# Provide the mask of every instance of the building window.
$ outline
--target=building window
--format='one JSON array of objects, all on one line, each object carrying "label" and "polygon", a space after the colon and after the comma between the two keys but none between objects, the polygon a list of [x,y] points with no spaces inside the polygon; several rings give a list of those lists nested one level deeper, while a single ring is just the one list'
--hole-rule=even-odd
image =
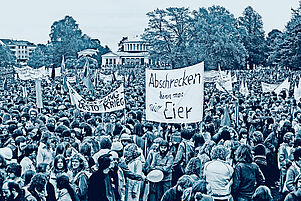
[{"label": "building window", "polygon": [[108,59],[106,59],[106,64],[108,64]]},{"label": "building window", "polygon": [[130,49],[129,49],[131,52],[132,48],[132,44],[130,44]]},{"label": "building window", "polygon": [[113,59],[113,64],[116,64],[116,59]]}]

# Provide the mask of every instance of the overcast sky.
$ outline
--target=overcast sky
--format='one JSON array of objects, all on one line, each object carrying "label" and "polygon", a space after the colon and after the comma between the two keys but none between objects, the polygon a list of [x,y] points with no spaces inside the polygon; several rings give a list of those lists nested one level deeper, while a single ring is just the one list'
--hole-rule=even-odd
[{"label": "overcast sky", "polygon": [[202,7],[209,7],[213,5],[222,5],[237,17],[242,15],[243,10],[250,5],[263,17],[264,29],[267,33],[273,29],[283,30],[291,15],[291,8],[298,8],[298,0],[47,0],[10,0],[8,1],[2,0],[0,7],[0,38],[20,39],[27,40],[36,43],[46,43],[49,39],[50,28],[53,22],[62,19],[67,15],[71,15],[77,22],[81,30],[90,37],[99,39],[103,45],[108,45],[114,52],[117,48],[117,44],[123,36],[127,36],[131,37],[141,34],[147,26],[148,20],[146,13],[157,8],[176,7],[189,7],[192,11]]}]

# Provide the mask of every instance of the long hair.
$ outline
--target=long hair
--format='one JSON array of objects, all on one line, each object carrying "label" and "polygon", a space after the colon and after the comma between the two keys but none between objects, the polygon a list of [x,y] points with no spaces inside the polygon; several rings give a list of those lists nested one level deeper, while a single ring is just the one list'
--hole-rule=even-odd
[{"label": "long hair", "polygon": [[62,175],[57,178],[57,188],[60,189],[65,189],[63,188],[67,189],[68,192],[72,200],[73,201],[79,201],[79,199],[76,193],[72,187],[71,187],[68,176],[64,175]]},{"label": "long hair", "polygon": [[61,171],[59,170],[57,168],[57,164],[59,159],[62,159],[63,163],[63,170],[62,170],[63,172],[67,172],[68,170],[67,163],[65,157],[63,155],[59,155],[55,157],[53,165],[54,169],[54,173],[57,173]]},{"label": "long hair", "polygon": [[250,146],[248,145],[243,145],[245,144],[241,145],[240,145],[235,153],[236,160],[237,162],[248,163],[252,163],[253,159],[252,150]]}]

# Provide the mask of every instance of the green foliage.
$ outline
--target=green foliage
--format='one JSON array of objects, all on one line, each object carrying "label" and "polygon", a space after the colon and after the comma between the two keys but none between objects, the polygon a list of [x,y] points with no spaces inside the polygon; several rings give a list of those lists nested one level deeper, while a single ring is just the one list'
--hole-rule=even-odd
[{"label": "green foliage", "polygon": [[50,68],[52,64],[53,58],[53,47],[50,45],[38,44],[32,55],[29,59],[27,63],[28,63],[28,65],[34,68],[38,68],[44,66],[48,68]]},{"label": "green foliage", "polygon": [[282,45],[283,53],[281,59],[281,65],[288,67],[292,69],[296,69],[300,70],[301,68],[301,0],[300,3],[299,8],[295,10],[293,8],[292,10],[293,14],[291,19],[286,26],[286,28],[284,34],[284,40]]},{"label": "green foliage", "polygon": [[46,45],[39,45],[35,50],[33,54],[29,59],[28,64],[33,67],[39,67],[44,66],[49,67],[53,64],[60,67],[63,55],[65,57],[66,67],[69,68],[74,68],[73,65],[77,65],[77,61],[73,61],[77,59],[77,53],[82,50],[90,48],[98,50],[98,54],[93,56],[96,60],[98,62],[97,65],[101,64],[101,55],[106,53],[110,51],[108,47],[102,47],[99,40],[91,38],[85,34],[83,34],[75,20],[70,16],[66,16],[65,18],[54,22],[51,27],[50,35],[50,42]]},{"label": "green foliage", "polygon": [[243,11],[243,16],[238,18],[239,25],[240,27],[245,29],[246,30],[244,35],[243,36],[243,42],[248,54],[246,59],[251,69],[255,66],[261,65],[265,65],[266,60],[267,56],[266,52],[267,48],[265,38],[265,34],[263,29],[263,25],[262,18],[251,6],[249,6]]},{"label": "green foliage", "polygon": [[15,55],[12,54],[8,47],[0,45],[0,66],[5,66],[12,65],[14,64],[16,59]]},{"label": "green foliage", "polygon": [[241,41],[240,32],[237,26],[237,22],[233,15],[228,12],[225,8],[218,6],[214,6],[207,9],[202,8],[197,11],[190,12],[187,8],[168,8],[164,10],[158,9],[152,12],[147,13],[149,20],[148,26],[143,35],[143,39],[152,47],[150,51],[151,57],[167,63],[171,64],[173,68],[188,66],[205,60],[206,64],[216,69],[218,64],[225,68],[239,68],[244,64],[245,50]]}]

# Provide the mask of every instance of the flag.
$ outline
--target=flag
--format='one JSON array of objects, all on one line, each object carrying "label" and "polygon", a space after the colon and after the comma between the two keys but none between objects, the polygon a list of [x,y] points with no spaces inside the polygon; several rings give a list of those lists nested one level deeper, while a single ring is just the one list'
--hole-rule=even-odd
[{"label": "flag", "polygon": [[8,88],[7,77],[5,77],[3,84],[3,88],[4,90],[8,90]]},{"label": "flag", "polygon": [[117,79],[114,72],[113,74],[112,72],[112,85],[116,80],[117,82]]},{"label": "flag", "polygon": [[62,57],[61,70],[61,74],[64,75],[65,73],[65,68],[64,55]]},{"label": "flag", "polygon": [[63,78],[63,84],[62,89],[63,87],[64,92],[68,92],[67,79],[66,75],[64,73]]},{"label": "flag", "polygon": [[55,68],[53,64],[52,66],[51,77],[53,81],[55,78]]},{"label": "flag", "polygon": [[86,62],[84,66],[83,79],[82,78],[83,83],[88,89],[90,91],[94,90],[93,89],[93,85],[91,80],[91,76],[90,72],[88,59],[86,59]]},{"label": "flag", "polygon": [[231,122],[229,112],[228,106],[227,105],[224,109],[224,113],[221,120],[221,126],[229,126],[229,127],[231,126]]},{"label": "flag", "polygon": [[226,92],[230,92],[228,93],[232,92],[232,81],[231,74],[224,74],[226,75],[221,76],[220,80],[217,82],[216,83],[216,88],[221,91]]},{"label": "flag", "polygon": [[26,86],[22,86],[22,88],[23,98],[27,98],[28,94],[27,96],[27,90]]},{"label": "flag", "polygon": [[67,80],[66,84],[68,88],[69,92],[70,100],[72,105],[78,105],[78,103],[82,98],[76,91],[68,82]]},{"label": "flag", "polygon": [[301,78],[299,81],[299,84],[295,83],[294,90],[294,96],[297,103],[299,103],[300,102],[301,94],[300,82]]},{"label": "flag", "polygon": [[278,95],[279,95],[281,91],[285,90],[287,92],[289,91],[290,85],[289,79],[288,78],[282,82],[279,86],[274,89],[275,93]]},{"label": "flag", "polygon": [[249,92],[248,90],[247,83],[243,80],[242,79],[241,85],[239,90],[241,94],[245,96],[245,97],[248,96]]},{"label": "flag", "polygon": [[36,102],[37,108],[43,108],[42,93],[41,80],[39,79],[35,79],[36,93]]}]

